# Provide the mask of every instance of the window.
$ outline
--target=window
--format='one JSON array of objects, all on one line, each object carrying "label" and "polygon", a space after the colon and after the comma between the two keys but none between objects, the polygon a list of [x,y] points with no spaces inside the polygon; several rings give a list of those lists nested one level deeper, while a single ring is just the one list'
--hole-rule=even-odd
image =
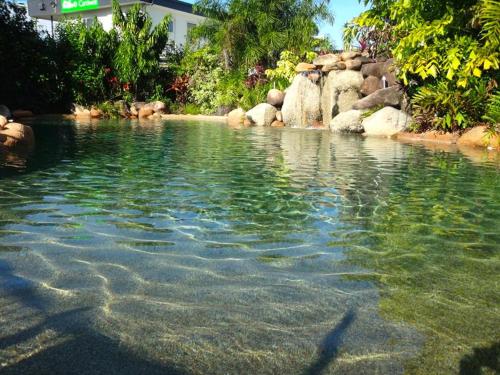
[{"label": "window", "polygon": [[170,21],[168,25],[168,31],[171,33],[175,32],[174,31],[174,26],[173,21]]},{"label": "window", "polygon": [[188,34],[190,30],[197,26],[197,25],[193,23],[189,23],[188,21],[187,26],[187,28]]}]

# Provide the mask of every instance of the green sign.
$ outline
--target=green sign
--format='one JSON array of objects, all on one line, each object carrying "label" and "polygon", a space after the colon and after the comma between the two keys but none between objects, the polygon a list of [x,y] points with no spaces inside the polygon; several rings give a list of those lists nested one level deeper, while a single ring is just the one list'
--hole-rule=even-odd
[{"label": "green sign", "polygon": [[98,0],[62,0],[61,11],[62,13],[66,13],[82,11],[88,10],[97,9],[99,8],[99,4]]}]

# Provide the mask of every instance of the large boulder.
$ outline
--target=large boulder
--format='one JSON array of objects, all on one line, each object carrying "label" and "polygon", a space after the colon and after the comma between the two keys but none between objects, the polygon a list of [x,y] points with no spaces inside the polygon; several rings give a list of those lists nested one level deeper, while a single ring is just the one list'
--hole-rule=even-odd
[{"label": "large boulder", "polygon": [[256,106],[246,113],[247,119],[251,121],[252,125],[261,126],[270,126],[275,119],[277,110],[274,106],[266,103],[261,103]]},{"label": "large boulder", "polygon": [[328,125],[334,116],[335,117],[338,113],[352,109],[352,105],[358,101],[361,96],[359,92],[364,79],[359,71],[345,70],[343,71],[331,71],[326,78],[321,97],[321,108],[323,116],[323,122]]},{"label": "large boulder", "polygon": [[139,110],[143,107],[147,105],[147,103],[145,102],[132,102],[130,106],[130,111],[131,115],[136,116],[140,115],[139,114]]},{"label": "large boulder", "polygon": [[7,118],[11,118],[12,116],[12,115],[8,107],[0,104],[0,115],[1,115]]},{"label": "large boulder", "polygon": [[487,126],[478,126],[471,129],[466,132],[458,139],[457,144],[460,146],[483,147],[488,147],[493,148],[500,149],[500,133],[489,134]]},{"label": "large boulder", "polygon": [[320,105],[321,91],[319,86],[302,75],[297,75],[294,79],[291,86],[287,90],[282,109],[283,121],[287,126],[299,128],[305,128],[313,123],[313,121],[321,120],[321,112]]},{"label": "large boulder", "polygon": [[242,108],[239,108],[235,109],[230,112],[229,113],[227,117],[227,122],[230,127],[234,127],[237,128],[244,124],[243,123],[245,119],[245,112]]},{"label": "large boulder", "polygon": [[353,87],[343,91],[340,91],[337,100],[337,106],[336,106],[338,113],[341,113],[353,109],[353,105],[358,102],[361,96],[357,87]]},{"label": "large boulder", "polygon": [[392,86],[397,84],[397,80],[395,72],[396,68],[393,62],[393,59],[389,59],[383,62],[369,63],[362,66],[361,70],[363,77],[374,76],[380,79],[385,77],[388,86]]},{"label": "large boulder", "polygon": [[370,109],[379,106],[386,106],[399,107],[402,99],[403,93],[398,86],[394,86],[384,89],[380,89],[356,102],[351,108],[361,110]]},{"label": "large boulder", "polygon": [[283,103],[285,95],[281,90],[276,89],[272,89],[268,92],[267,99],[267,103],[273,106],[277,107],[281,107]]},{"label": "large boulder", "polygon": [[73,104],[73,114],[77,117],[79,117],[90,118],[91,114],[89,109],[85,108],[85,107],[78,104]]},{"label": "large boulder", "polygon": [[34,135],[31,127],[27,126],[17,123],[6,123],[0,131],[0,144],[4,146],[9,148],[18,146],[31,147],[34,145]]},{"label": "large boulder", "polygon": [[313,60],[313,64],[317,66],[321,66],[332,65],[336,63],[341,61],[341,59],[339,55],[333,54],[324,54],[326,55],[321,55],[317,57]]},{"label": "large boulder", "polygon": [[150,106],[144,106],[138,110],[138,117],[141,118],[147,118],[152,115],[153,115],[154,111],[152,107]]},{"label": "large boulder", "polygon": [[92,107],[90,110],[90,116],[93,118],[99,118],[103,116],[103,112],[100,109]]},{"label": "large boulder", "polygon": [[8,123],[8,119],[5,116],[1,115],[0,116],[0,130]]},{"label": "large boulder", "polygon": [[382,88],[382,80],[375,76],[368,76],[364,81],[362,85],[360,90],[361,94],[365,96],[369,95]]},{"label": "large boulder", "polygon": [[365,131],[362,125],[362,111],[358,110],[350,110],[345,112],[341,113],[334,117],[330,123],[330,128],[332,132],[362,133]]},{"label": "large boulder", "polygon": [[129,116],[130,112],[126,101],[124,100],[119,100],[114,102],[114,106],[118,111],[121,117],[126,118]]},{"label": "large boulder", "polygon": [[155,101],[147,104],[152,107],[152,108],[155,113],[159,113],[161,114],[166,112],[167,111],[167,107],[165,103],[161,101]]},{"label": "large boulder", "polygon": [[413,120],[409,115],[402,111],[391,107],[385,107],[363,120],[362,124],[366,135],[373,135],[390,137],[408,128],[411,124]]},{"label": "large boulder", "polygon": [[365,56],[359,56],[354,59],[355,60],[361,62],[362,65],[370,63],[372,63],[376,62],[375,60],[369,57]]}]

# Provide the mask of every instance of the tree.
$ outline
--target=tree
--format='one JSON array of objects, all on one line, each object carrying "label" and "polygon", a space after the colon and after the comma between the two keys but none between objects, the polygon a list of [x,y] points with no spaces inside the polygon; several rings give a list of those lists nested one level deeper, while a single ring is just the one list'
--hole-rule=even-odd
[{"label": "tree", "polygon": [[115,57],[115,66],[119,77],[124,85],[130,92],[134,99],[143,99],[154,90],[155,83],[154,80],[160,73],[160,56],[165,49],[168,41],[168,27],[171,20],[170,16],[165,16],[159,24],[153,27],[151,16],[146,12],[143,11],[140,4],[135,4],[125,15],[122,11],[117,0],[113,0],[113,24],[117,30],[119,42]]},{"label": "tree", "polygon": [[[346,28],[346,41],[349,45],[354,39],[373,38],[367,42],[384,49],[394,56],[399,69],[399,75],[403,83],[410,88],[416,117],[422,126],[449,129],[465,128],[481,121],[484,114],[484,104],[498,87],[500,60],[500,0],[361,0],[367,5],[371,5],[370,9],[354,19]],[[384,40],[372,40],[382,35]]]},{"label": "tree", "polygon": [[317,21],[333,22],[333,17],[329,10],[329,0],[270,0],[266,1],[256,0],[199,0],[195,5],[196,11],[207,16],[207,20],[193,30],[192,35],[195,40],[203,39],[216,48],[222,56],[226,70],[237,67],[249,68],[259,63],[269,67],[278,60],[281,51],[288,50],[301,55],[311,50],[320,43],[315,37],[318,32]]}]

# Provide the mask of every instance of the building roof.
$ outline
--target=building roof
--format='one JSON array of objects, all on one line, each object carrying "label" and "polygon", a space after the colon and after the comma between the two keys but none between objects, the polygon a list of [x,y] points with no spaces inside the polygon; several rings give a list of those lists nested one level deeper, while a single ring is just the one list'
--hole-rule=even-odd
[{"label": "building roof", "polygon": [[[61,0],[57,1],[47,0],[27,0],[28,14],[32,17],[46,19],[50,19],[53,15],[56,19],[64,13],[72,13],[76,14],[90,10],[94,10],[106,8],[110,8],[112,4],[112,0],[95,0],[91,2],[95,5],[86,9],[77,9],[73,12],[65,12],[61,10],[63,2],[78,3],[83,0]],[[184,1],[176,0],[119,0],[120,5],[129,5],[137,3],[156,5],[182,12],[193,14],[193,5]]]},{"label": "building roof", "polygon": [[188,13],[193,13],[193,8],[192,4],[183,1],[175,0],[142,0],[145,2],[157,5],[176,10]]}]

